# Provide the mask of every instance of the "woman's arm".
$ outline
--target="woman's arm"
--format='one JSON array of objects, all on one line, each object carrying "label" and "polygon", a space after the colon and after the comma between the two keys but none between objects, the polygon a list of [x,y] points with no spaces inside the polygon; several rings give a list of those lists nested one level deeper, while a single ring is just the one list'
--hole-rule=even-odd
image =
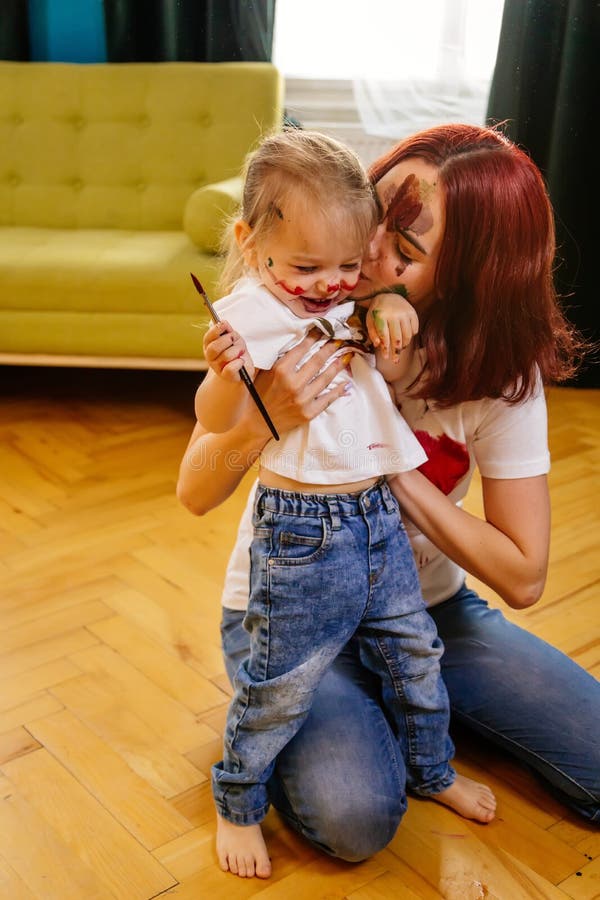
[{"label": "woman's arm", "polygon": [[425,535],[452,560],[496,591],[511,608],[523,608],[533,605],[540,597],[545,584],[548,561],[550,530],[550,503],[546,475],[517,479],[500,479],[482,478],[485,521],[459,508],[417,469],[392,477],[390,485],[404,512]]},{"label": "woman's arm", "polygon": [[[201,516],[217,506],[230,496],[271,437],[270,431],[253,403],[247,405],[242,417],[229,431],[219,434],[209,433],[197,422],[181,463],[177,488],[178,499],[193,513]],[[320,370],[329,358],[340,347],[338,342],[328,342],[298,370],[297,365],[318,338],[309,335],[276,363],[272,370],[260,372],[255,382],[258,391],[280,434],[309,421],[321,412],[343,393],[344,383],[325,391],[344,364],[343,359],[337,359],[320,374]]]}]

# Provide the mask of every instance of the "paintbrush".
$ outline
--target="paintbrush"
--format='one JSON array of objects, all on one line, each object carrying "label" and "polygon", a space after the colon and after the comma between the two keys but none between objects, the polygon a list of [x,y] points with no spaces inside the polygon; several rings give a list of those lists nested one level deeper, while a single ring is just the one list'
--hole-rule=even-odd
[{"label": "paintbrush", "polygon": [[[272,434],[274,439],[279,441],[279,435],[260,397],[246,368],[243,365],[239,371],[240,376]],[[189,273],[196,289],[201,296],[214,322],[218,324],[221,320],[211,302],[205,292],[202,285],[193,273]]]}]

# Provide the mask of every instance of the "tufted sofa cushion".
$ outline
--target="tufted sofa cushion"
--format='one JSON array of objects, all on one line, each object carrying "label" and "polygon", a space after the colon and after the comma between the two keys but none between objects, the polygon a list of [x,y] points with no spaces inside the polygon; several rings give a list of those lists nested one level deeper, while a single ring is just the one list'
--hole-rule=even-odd
[{"label": "tufted sofa cushion", "polygon": [[262,63],[192,63],[84,65],[0,62],[0,362],[28,353],[65,356],[186,358],[190,364],[201,358],[201,334],[193,326],[206,318],[188,275],[193,270],[212,293],[222,263],[216,255],[224,219],[233,211],[241,191],[240,173],[245,156],[264,132],[275,128],[281,120],[281,80],[274,66]]},{"label": "tufted sofa cushion", "polygon": [[199,187],[238,175],[244,157],[263,129],[273,127],[273,110],[280,106],[279,83],[267,64],[136,64],[80,65],[33,63],[0,63],[0,225],[29,225],[59,228],[181,229],[184,205],[191,193]]},{"label": "tufted sofa cushion", "polygon": [[192,241],[201,249],[207,252],[217,253],[221,248],[223,233],[223,224],[233,217],[240,207],[242,191],[242,178],[238,176],[217,183],[204,186],[193,192],[186,203],[183,222],[185,231]]}]

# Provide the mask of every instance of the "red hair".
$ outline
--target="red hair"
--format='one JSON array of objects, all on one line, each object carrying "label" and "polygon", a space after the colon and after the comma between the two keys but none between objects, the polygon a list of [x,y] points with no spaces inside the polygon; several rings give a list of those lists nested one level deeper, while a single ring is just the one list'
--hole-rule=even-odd
[{"label": "red hair", "polygon": [[446,221],[435,276],[436,300],[423,315],[421,335],[427,358],[427,381],[416,395],[447,405],[489,397],[502,397],[516,403],[530,394],[540,373],[544,383],[563,381],[574,374],[577,354],[581,355],[582,341],[560,310],[552,276],[555,247],[553,212],[540,171],[526,154],[496,130],[468,125],[455,124],[436,127],[407,138],[373,164],[369,174],[375,183],[399,162],[415,156],[439,168],[439,183],[443,189]]}]

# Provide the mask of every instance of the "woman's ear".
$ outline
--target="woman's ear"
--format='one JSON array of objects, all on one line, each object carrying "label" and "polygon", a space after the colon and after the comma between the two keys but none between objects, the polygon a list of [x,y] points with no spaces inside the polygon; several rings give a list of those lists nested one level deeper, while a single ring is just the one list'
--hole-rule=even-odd
[{"label": "woman's ear", "polygon": [[256,248],[252,228],[246,221],[240,219],[235,222],[233,228],[233,232],[236,242],[242,253],[245,263],[252,268],[258,268]]}]

